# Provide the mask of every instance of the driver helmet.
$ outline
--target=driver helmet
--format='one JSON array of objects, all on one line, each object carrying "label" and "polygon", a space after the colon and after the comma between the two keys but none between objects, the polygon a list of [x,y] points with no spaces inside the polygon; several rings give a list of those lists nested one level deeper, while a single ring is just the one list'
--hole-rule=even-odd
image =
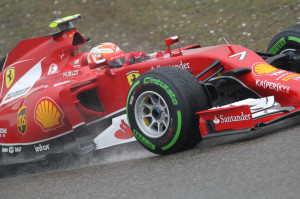
[{"label": "driver helmet", "polygon": [[88,55],[87,59],[89,64],[97,61],[101,59],[106,59],[111,67],[120,67],[124,65],[126,61],[124,52],[116,45],[112,43],[108,42],[104,43],[101,43],[101,44],[97,46],[92,48]]}]

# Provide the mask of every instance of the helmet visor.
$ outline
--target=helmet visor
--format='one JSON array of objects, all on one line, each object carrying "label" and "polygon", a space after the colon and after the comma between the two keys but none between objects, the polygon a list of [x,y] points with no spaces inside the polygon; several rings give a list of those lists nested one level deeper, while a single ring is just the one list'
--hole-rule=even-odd
[{"label": "helmet visor", "polygon": [[126,61],[125,57],[121,57],[123,58],[116,59],[108,62],[110,66],[110,67],[114,68],[118,67],[122,67],[126,62]]}]

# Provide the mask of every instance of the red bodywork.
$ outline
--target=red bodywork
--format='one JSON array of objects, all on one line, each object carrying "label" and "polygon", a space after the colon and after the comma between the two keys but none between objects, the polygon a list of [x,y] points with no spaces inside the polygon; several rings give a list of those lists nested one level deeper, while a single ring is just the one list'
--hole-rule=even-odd
[{"label": "red bodywork", "polygon": [[[74,29],[47,37],[24,40],[7,55],[4,65],[0,74],[1,89],[0,94],[0,145],[5,146],[13,146],[32,145],[50,140],[73,132],[74,128],[87,125],[107,116],[124,110],[128,91],[134,79],[144,72],[161,67],[179,67],[185,70],[191,70],[195,76],[205,69],[215,60],[220,60],[225,72],[238,68],[251,68],[252,72],[236,77],[246,85],[263,97],[273,95],[275,96],[275,100],[283,106],[295,106],[294,112],[299,110],[299,97],[300,89],[298,85],[300,75],[295,73],[273,68],[254,52],[241,46],[231,45],[221,45],[201,48],[199,44],[171,51],[153,53],[148,60],[131,65],[127,64],[122,67],[113,69],[101,67],[90,67],[86,60],[87,53],[78,53],[78,47],[86,43],[85,38]],[[208,133],[203,122],[209,119],[214,120],[216,114],[241,115],[249,115],[249,107],[241,106],[226,112],[227,108],[223,110],[206,111],[200,112],[200,129],[203,136]],[[237,128],[232,130],[252,127],[259,122],[268,122],[287,113],[279,113],[253,121],[251,116],[247,122],[237,122]],[[95,108],[87,106],[79,96],[88,90],[97,95],[92,98],[100,100]],[[217,131],[232,129],[232,126],[217,126]],[[217,70],[213,69],[199,80],[204,79]],[[76,40],[82,40],[77,45]],[[131,54],[126,54],[127,59]]]}]

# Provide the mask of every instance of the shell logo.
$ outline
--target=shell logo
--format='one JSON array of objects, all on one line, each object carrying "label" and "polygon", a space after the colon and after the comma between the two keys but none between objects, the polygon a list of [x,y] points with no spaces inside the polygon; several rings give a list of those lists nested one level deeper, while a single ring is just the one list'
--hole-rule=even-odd
[{"label": "shell logo", "polygon": [[63,121],[64,115],[64,114],[60,108],[51,98],[45,97],[46,98],[42,98],[37,104],[35,110],[35,120],[37,124],[39,124],[44,132],[56,129],[57,128],[64,125]]},{"label": "shell logo", "polygon": [[269,74],[273,72],[278,70],[278,69],[271,65],[267,63],[256,63],[258,64],[254,64],[253,67],[253,71],[255,75],[260,75]]}]

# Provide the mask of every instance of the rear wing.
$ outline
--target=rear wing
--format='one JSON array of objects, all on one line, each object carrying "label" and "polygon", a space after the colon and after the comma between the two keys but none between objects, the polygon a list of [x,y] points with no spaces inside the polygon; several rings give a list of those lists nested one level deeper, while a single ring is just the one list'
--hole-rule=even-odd
[{"label": "rear wing", "polygon": [[77,21],[75,20],[81,19],[81,14],[74,14],[76,15],[69,16],[59,19],[56,20],[50,23],[49,26],[51,28],[59,27],[62,33],[63,32],[64,32],[75,29],[74,25],[73,25],[72,21]]}]

